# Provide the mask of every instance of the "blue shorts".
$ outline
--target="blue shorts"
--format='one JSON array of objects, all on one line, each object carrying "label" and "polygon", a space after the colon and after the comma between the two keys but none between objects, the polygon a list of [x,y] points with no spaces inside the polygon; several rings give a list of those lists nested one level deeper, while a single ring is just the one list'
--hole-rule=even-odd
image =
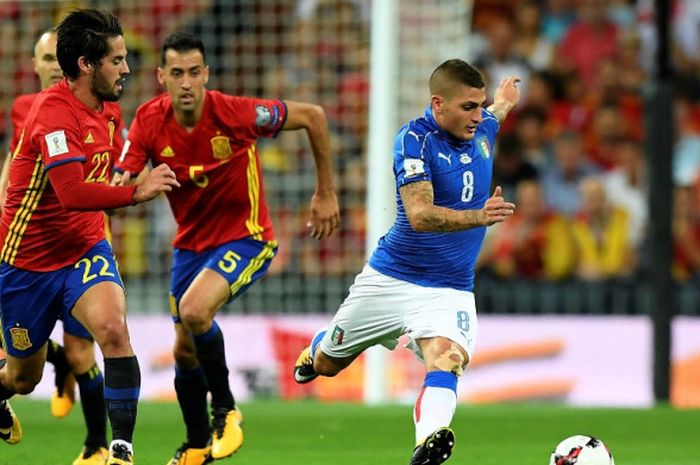
[{"label": "blue shorts", "polygon": [[3,262],[0,266],[0,317],[2,321],[2,332],[4,349],[12,356],[21,358],[30,356],[37,352],[48,339],[58,319],[63,319],[65,331],[76,336],[90,338],[90,334],[70,313],[80,297],[93,285],[108,281],[114,282],[123,287],[111,247],[105,239],[95,245],[75,264],[51,272],[37,272],[20,269]]},{"label": "blue shorts", "polygon": [[265,274],[270,265],[272,258],[277,254],[277,241],[264,242],[250,238],[246,238],[223,244],[208,250],[198,253],[193,251],[174,248],[171,274],[170,297],[170,307],[173,321],[179,324],[179,305],[181,298],[199,273],[206,268],[214,270],[226,279],[230,287],[230,301],[243,293],[256,281]]}]

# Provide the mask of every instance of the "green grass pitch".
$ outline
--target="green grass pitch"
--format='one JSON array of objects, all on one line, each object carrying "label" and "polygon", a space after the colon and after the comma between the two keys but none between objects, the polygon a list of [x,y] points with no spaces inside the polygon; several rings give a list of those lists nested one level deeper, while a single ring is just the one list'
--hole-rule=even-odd
[{"label": "green grass pitch", "polygon": [[[501,465],[547,465],[549,453],[559,440],[576,433],[591,434],[604,440],[612,449],[617,465],[697,465],[700,424],[700,410],[676,410],[665,407],[650,409],[590,409],[528,404],[530,405],[460,406],[453,422],[457,437],[457,446],[448,464]],[[314,402],[257,401],[243,404],[245,439],[243,447],[232,457],[215,463],[223,465],[360,465],[407,465],[413,444],[413,428],[410,406],[392,406],[372,407],[350,404],[325,404]],[[15,397],[12,404],[24,427],[24,438],[20,444],[11,446],[0,443],[0,465],[70,465],[79,452],[84,434],[81,412],[78,405],[67,418],[58,420],[50,416],[47,402]],[[185,437],[179,410],[175,404],[145,402],[140,405],[135,442],[137,465],[164,465]]]}]

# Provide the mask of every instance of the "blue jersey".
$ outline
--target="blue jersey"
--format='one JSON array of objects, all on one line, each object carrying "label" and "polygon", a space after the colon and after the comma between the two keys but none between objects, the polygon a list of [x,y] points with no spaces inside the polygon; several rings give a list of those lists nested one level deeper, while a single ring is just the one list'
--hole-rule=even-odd
[{"label": "blue jersey", "polygon": [[498,119],[489,111],[482,109],[483,120],[478,126],[474,138],[470,141],[458,140],[439,127],[429,105],[423,116],[413,120],[402,127],[395,140],[394,151],[394,172],[397,188],[396,192],[397,214],[395,222],[386,235],[381,238],[369,261],[370,267],[386,275],[426,287],[447,287],[469,291],[473,289],[475,264],[485,233],[485,227],[477,227],[466,230],[446,233],[416,232],[409,224],[399,192],[400,188],[409,183],[419,181],[430,181],[434,189],[434,205],[457,210],[477,210],[482,208],[488,198],[492,174],[494,141],[499,127]]}]

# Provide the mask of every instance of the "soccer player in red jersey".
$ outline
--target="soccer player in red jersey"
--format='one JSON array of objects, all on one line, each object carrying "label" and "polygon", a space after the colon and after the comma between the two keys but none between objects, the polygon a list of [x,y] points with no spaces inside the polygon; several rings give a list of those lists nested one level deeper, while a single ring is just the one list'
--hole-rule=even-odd
[{"label": "soccer player in red jersey", "polygon": [[[34,70],[40,82],[40,86],[42,90],[62,80],[63,76],[56,55],[56,36],[55,31],[48,31],[42,34],[35,45],[33,58]],[[6,195],[9,165],[12,153],[17,146],[25,119],[37,93],[18,96],[13,103],[11,111],[11,121],[13,130],[11,136],[8,155],[4,161],[0,178],[0,206],[4,205]]]},{"label": "soccer player in red jersey", "polygon": [[[168,37],[161,48],[161,66],[156,74],[167,91],[144,104],[138,109],[116,169],[123,172],[122,183],[141,171],[149,160],[154,164],[167,164],[174,170],[182,187],[167,194],[178,228],[175,238],[170,290],[176,337],[174,352],[176,364],[175,387],[187,430],[187,439],[171,460],[170,465],[198,465],[233,454],[242,444],[241,418],[229,386],[223,335],[213,317],[224,304],[240,295],[265,273],[277,249],[264,194],[256,142],[259,137],[273,137],[281,130],[306,129],[316,163],[316,190],[311,200],[311,235],[316,238],[328,237],[339,225],[339,210],[332,179],[329,139],[325,114],[319,106],[298,102],[230,96],[205,88],[209,73],[202,40],[188,33],[179,32]],[[212,429],[207,411],[207,391],[211,393]]]},{"label": "soccer player in red jersey", "polygon": [[[52,339],[47,342],[47,361],[55,366],[55,389],[51,399],[51,413],[58,418],[65,417],[72,409],[75,398],[76,379],[80,390],[81,405],[87,428],[87,433],[81,453],[72,465],[103,465],[107,458],[106,417],[103,376],[95,360],[93,339],[87,329],[68,313],[60,315],[64,328],[63,341],[66,349]],[[35,45],[33,61],[35,72],[39,79],[41,88],[45,89],[63,80],[63,75],[56,56],[57,35],[54,29],[42,34]],[[37,93],[18,96],[12,107],[12,134],[8,157],[5,161],[0,182],[0,206],[4,205],[11,157],[17,147],[25,120]],[[120,151],[123,144],[118,129],[114,138],[115,152]]]},{"label": "soccer player in red jersey", "polygon": [[167,165],[155,167],[141,185],[118,188],[105,184],[115,142],[115,134],[121,123],[117,102],[129,70],[126,60],[127,51],[118,20],[113,15],[96,10],[73,10],[57,27],[57,57],[66,79],[41,92],[32,104],[10,166],[9,188],[0,223],[0,306],[2,313],[2,330],[7,356],[0,364],[0,437],[12,445],[22,437],[21,427],[7,400],[16,393],[26,394],[32,391],[41,378],[47,350],[46,343],[59,315],[68,312],[88,329],[104,355],[104,396],[112,429],[108,465],[132,465],[133,452],[131,444],[140,385],[139,367],[131,347],[125,319],[125,300],[123,287],[111,248],[105,238],[103,210],[122,207],[149,200],[180,185]]}]

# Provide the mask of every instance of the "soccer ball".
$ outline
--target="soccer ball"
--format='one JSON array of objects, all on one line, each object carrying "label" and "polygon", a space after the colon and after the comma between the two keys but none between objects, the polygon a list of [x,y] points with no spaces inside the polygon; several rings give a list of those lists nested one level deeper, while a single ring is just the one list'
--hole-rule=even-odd
[{"label": "soccer ball", "polygon": [[550,458],[549,465],[615,465],[613,457],[607,446],[600,440],[594,437],[585,435],[575,435],[565,439],[558,444],[552,453]]}]

